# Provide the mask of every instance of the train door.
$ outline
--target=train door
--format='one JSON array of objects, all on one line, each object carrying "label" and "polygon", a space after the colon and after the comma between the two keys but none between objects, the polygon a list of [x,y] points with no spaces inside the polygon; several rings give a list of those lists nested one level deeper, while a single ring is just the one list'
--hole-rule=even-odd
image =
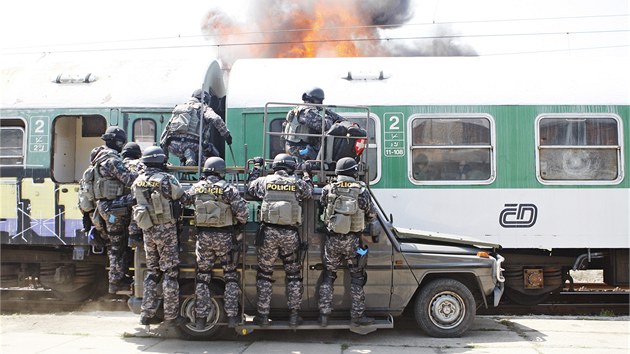
[{"label": "train door", "polygon": [[20,239],[18,236],[18,232],[23,224],[23,219],[19,202],[19,180],[23,174],[26,160],[26,141],[25,122],[21,119],[4,119],[0,121],[0,194],[3,198],[0,198],[0,236],[2,240],[2,244],[7,244],[14,243],[16,239]]},{"label": "train door", "polygon": [[57,183],[56,187],[49,185],[49,191],[54,191],[57,204],[57,221],[59,232],[58,237],[68,243],[72,244],[85,243],[86,240],[79,241],[84,235],[80,232],[82,225],[82,215],[77,206],[78,196],[78,182],[81,178],[83,173],[90,163],[90,151],[104,142],[100,138],[107,128],[107,121],[104,116],[96,114],[87,114],[85,115],[63,115],[55,118],[53,124],[52,178]]}]

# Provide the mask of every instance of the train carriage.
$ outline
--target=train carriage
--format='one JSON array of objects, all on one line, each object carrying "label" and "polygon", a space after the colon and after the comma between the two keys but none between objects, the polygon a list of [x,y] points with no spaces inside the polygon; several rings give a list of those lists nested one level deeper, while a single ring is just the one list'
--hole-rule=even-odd
[{"label": "train carriage", "polygon": [[209,53],[165,50],[157,54],[151,52],[67,53],[4,57],[1,72],[0,145],[0,228],[2,271],[2,287],[29,286],[51,288],[61,299],[79,301],[105,291],[107,259],[101,251],[90,248],[82,228],[82,216],[77,206],[78,181],[89,164],[90,150],[104,142],[99,138],[111,124],[126,129],[130,141],[136,141],[143,147],[155,144],[175,105],[186,101],[194,90],[205,84],[208,90],[211,84],[216,94],[224,95],[223,72]]},{"label": "train carriage", "polygon": [[[254,59],[237,61],[231,70],[226,114],[228,125],[236,139],[248,142],[248,157],[264,154],[269,159],[283,149],[280,133],[270,137],[261,150],[261,137],[240,135],[261,130],[280,132],[289,104],[269,104],[273,102],[299,102],[302,92],[312,86],[322,87],[326,94],[325,105],[362,105],[369,109],[369,143],[364,159],[369,169],[371,188],[384,208],[393,213],[397,226],[425,230],[429,234],[458,234],[500,244],[505,257],[506,295],[518,303],[537,303],[570,281],[569,269],[603,269],[605,282],[613,286],[628,286],[628,251],[630,244],[630,182],[625,174],[629,153],[628,137],[630,90],[630,73],[626,58],[582,57],[539,57],[371,58]],[[335,106],[331,108],[347,118],[357,121],[366,114]],[[235,147],[236,160],[246,152]]]}]

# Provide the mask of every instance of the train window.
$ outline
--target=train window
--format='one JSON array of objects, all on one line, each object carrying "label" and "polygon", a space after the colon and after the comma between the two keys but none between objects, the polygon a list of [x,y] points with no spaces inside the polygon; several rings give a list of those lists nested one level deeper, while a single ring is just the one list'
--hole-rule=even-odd
[{"label": "train window", "polygon": [[[270,155],[267,157],[273,159],[277,154],[285,152],[284,143],[280,135],[269,135],[270,145],[269,147]],[[285,119],[284,117],[280,118],[271,118],[269,130],[271,132],[282,132],[282,126]]]},{"label": "train window", "polygon": [[616,182],[621,180],[620,170],[621,152],[622,148],[619,144],[620,121],[618,117],[609,115],[578,114],[574,115],[548,115],[540,115],[537,120],[538,146],[537,152],[538,166],[538,178],[543,182],[564,182],[568,181],[585,182],[589,181]]},{"label": "train window", "polygon": [[378,171],[377,167],[378,159],[378,153],[376,141],[376,120],[374,117],[370,117],[367,121],[368,126],[366,128],[366,115],[363,113],[352,113],[354,114],[339,113],[351,121],[357,124],[368,131],[368,144],[365,151],[362,156],[362,161],[368,166],[369,178],[369,182],[375,182],[378,177]]},{"label": "train window", "polygon": [[[133,126],[133,141],[138,143],[142,146],[149,146],[153,145],[156,141],[156,124],[154,120],[145,118],[141,118],[134,121]],[[146,144],[140,144],[141,143],[148,143]]]},{"label": "train window", "polygon": [[24,151],[24,129],[21,127],[8,127],[2,126],[0,129],[0,166],[10,166],[23,165],[25,156]]},{"label": "train window", "polygon": [[81,116],[82,126],[81,124],[82,136],[83,138],[96,137],[100,138],[102,134],[106,131],[107,125],[106,121],[103,116],[95,115]]},{"label": "train window", "polygon": [[453,116],[431,116],[419,115],[410,117],[411,135],[411,167],[410,176],[412,180],[421,182],[434,181],[463,181],[460,183],[489,183],[493,175],[491,162],[493,161],[492,122],[489,117],[461,115]]}]

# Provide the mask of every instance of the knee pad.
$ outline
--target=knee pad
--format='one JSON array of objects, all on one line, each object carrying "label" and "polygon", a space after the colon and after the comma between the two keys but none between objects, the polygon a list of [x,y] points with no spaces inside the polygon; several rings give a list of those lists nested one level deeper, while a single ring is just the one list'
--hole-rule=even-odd
[{"label": "knee pad", "polygon": [[351,277],[351,284],[362,286],[364,286],[367,281],[367,276],[368,275],[363,272],[352,272],[350,273]]},{"label": "knee pad", "polygon": [[324,271],[322,282],[322,284],[333,284],[337,277],[337,273],[333,271],[325,270]]},{"label": "knee pad", "polygon": [[272,278],[273,272],[268,272],[262,271],[259,269],[257,273],[257,280],[272,282]]},{"label": "knee pad", "polygon": [[287,283],[294,282],[301,282],[303,279],[299,271],[298,272],[292,273],[286,273],[286,279]]}]

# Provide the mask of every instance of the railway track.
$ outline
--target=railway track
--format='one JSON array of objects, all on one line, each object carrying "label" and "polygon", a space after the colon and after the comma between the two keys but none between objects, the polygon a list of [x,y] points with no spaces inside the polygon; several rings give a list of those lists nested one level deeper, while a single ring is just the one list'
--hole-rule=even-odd
[{"label": "railway track", "polygon": [[123,295],[105,295],[99,298],[77,303],[77,302],[64,301],[55,297],[50,290],[40,289],[2,289],[0,292],[0,312],[5,313],[46,313],[69,312],[92,311],[128,311],[127,302],[127,296]]}]

